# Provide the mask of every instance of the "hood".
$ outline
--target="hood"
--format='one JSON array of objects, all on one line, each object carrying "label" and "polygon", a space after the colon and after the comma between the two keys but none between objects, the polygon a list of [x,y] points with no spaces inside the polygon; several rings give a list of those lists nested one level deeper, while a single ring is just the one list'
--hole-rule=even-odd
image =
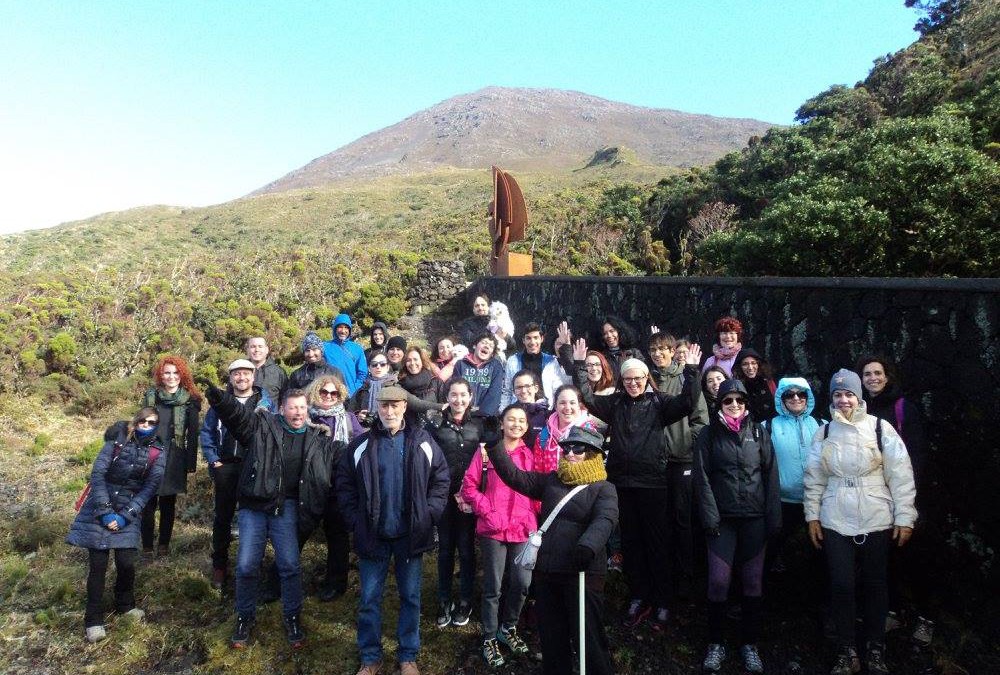
[{"label": "hood", "polygon": [[813,412],[815,405],[815,397],[808,382],[803,377],[784,377],[779,380],[774,397],[776,411],[783,416],[792,417],[789,412],[785,409],[781,397],[784,392],[790,388],[794,388],[803,389],[807,394],[807,404],[804,413],[807,416]]},{"label": "hood", "polygon": [[[375,321],[373,325],[371,331],[369,332],[369,336],[373,335],[376,329],[381,329],[387,340],[390,338],[389,333],[387,325],[383,322],[379,321]],[[346,322],[350,326],[350,318],[345,315],[340,315],[348,318]]]},{"label": "hood", "polygon": [[743,382],[734,378],[730,378],[722,382],[717,393],[717,400],[721,401],[728,393],[739,393],[748,399],[748,395],[747,390]]},{"label": "hood", "polygon": [[[353,331],[353,324],[349,315],[345,313],[338,314],[332,321],[331,325],[333,333],[332,338],[333,341],[338,341],[338,338],[336,334],[336,326],[343,324]],[[351,340],[353,336],[349,336],[346,340]]]},{"label": "hood", "polygon": [[738,367],[742,360],[749,357],[753,357],[759,362],[764,363],[765,359],[755,350],[749,347],[745,347],[739,351],[734,361],[734,370]]}]

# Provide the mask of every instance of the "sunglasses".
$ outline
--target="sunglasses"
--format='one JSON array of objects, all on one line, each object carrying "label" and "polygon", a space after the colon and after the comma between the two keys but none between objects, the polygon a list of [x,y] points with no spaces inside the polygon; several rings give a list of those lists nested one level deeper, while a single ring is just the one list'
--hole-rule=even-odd
[{"label": "sunglasses", "polygon": [[594,450],[588,446],[581,444],[572,444],[568,445],[562,446],[562,450],[564,455],[572,454],[579,455],[584,454],[590,451]]},{"label": "sunglasses", "polygon": [[790,391],[782,394],[782,400],[789,400],[794,398],[799,399],[806,400],[808,397],[806,392],[800,391]]},{"label": "sunglasses", "polygon": [[158,419],[153,418],[151,419],[144,419],[137,422],[137,426],[154,426],[158,425]]},{"label": "sunglasses", "polygon": [[373,367],[385,367],[389,364],[388,363],[387,361],[375,361],[370,364],[372,368]]},{"label": "sunglasses", "polygon": [[732,397],[727,397],[722,400],[722,405],[734,405],[745,406],[746,404],[745,399]]},{"label": "sunglasses", "polygon": [[320,396],[324,396],[331,397],[337,396],[338,394],[337,390],[321,389],[319,392]]}]

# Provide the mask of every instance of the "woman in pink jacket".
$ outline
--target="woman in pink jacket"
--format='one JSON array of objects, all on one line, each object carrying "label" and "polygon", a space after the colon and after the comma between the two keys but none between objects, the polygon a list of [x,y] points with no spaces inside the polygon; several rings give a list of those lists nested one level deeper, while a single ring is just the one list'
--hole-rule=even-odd
[{"label": "woman in pink jacket", "polygon": [[[531,582],[531,571],[514,564],[514,560],[524,547],[530,533],[537,529],[537,504],[508,487],[494,472],[484,450],[475,454],[464,476],[461,496],[477,516],[476,532],[479,540],[483,573],[483,592],[481,618],[484,634],[482,654],[489,667],[501,667],[505,661],[500,649],[501,643],[516,655],[528,654],[528,647],[516,632],[516,625]],[[501,429],[504,447],[517,467],[525,471],[533,471],[533,451],[522,441],[528,427],[527,415],[520,404],[514,403],[503,410],[501,417]],[[506,573],[508,581],[501,608],[500,597],[502,580]]]}]

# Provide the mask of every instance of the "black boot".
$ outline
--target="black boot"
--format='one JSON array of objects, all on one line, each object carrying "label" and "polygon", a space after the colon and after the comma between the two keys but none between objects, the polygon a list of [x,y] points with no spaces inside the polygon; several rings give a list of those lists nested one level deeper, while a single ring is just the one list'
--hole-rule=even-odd
[{"label": "black boot", "polygon": [[296,649],[302,646],[305,641],[305,634],[302,627],[300,614],[297,613],[284,616],[284,625],[287,639],[291,646]]},{"label": "black boot", "polygon": [[246,647],[250,638],[255,622],[255,618],[247,616],[237,616],[235,627],[232,635],[230,639],[230,644],[233,649],[240,649]]}]

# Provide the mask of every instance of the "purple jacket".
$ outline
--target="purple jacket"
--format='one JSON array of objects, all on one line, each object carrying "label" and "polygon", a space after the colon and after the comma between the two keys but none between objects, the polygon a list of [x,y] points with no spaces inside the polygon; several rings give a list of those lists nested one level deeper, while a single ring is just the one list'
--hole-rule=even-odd
[{"label": "purple jacket", "polygon": [[[538,503],[508,487],[496,474],[491,464],[487,463],[486,492],[479,491],[483,465],[482,453],[476,451],[464,476],[461,493],[462,499],[471,504],[477,517],[476,528],[477,535],[507,542],[517,543],[527,541],[529,534],[538,528],[537,519]],[[510,455],[515,466],[525,471],[531,471],[533,466],[533,452],[522,442]]]}]

